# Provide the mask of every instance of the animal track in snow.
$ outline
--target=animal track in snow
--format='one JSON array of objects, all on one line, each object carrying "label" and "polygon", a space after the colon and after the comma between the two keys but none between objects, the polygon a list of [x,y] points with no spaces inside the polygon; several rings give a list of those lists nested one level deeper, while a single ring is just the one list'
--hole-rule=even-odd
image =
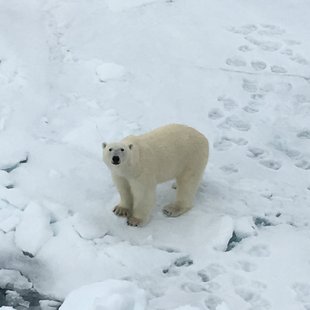
[{"label": "animal track in snow", "polygon": [[266,245],[260,244],[262,245],[255,245],[251,247],[248,251],[248,253],[250,256],[257,257],[269,257],[270,255],[270,251]]},{"label": "animal track in snow", "polygon": [[265,95],[265,94],[256,93],[251,95],[251,99],[256,100],[260,100],[264,99]]},{"label": "animal track in snow", "polygon": [[187,292],[192,293],[194,293],[206,291],[208,290],[202,285],[197,283],[190,282],[186,282],[181,285],[181,289]]},{"label": "animal track in snow", "polygon": [[218,141],[214,142],[213,147],[214,145],[214,148],[218,151],[225,151],[232,147],[233,144],[231,140],[229,140],[225,137],[223,137]]},{"label": "animal track in snow", "polygon": [[209,282],[210,280],[209,276],[207,274],[204,270],[202,270],[197,273],[197,274],[203,283],[204,282]]},{"label": "animal track in snow", "polygon": [[271,71],[274,73],[287,73],[287,71],[284,67],[275,65],[271,66]]},{"label": "animal track in snow", "polygon": [[243,109],[245,111],[248,113],[255,113],[259,112],[259,108],[258,110],[255,106],[247,105],[248,106],[244,106]]},{"label": "animal track in snow", "polygon": [[193,264],[193,260],[188,256],[183,256],[176,259],[173,264],[172,264],[168,267],[163,269],[162,272],[171,276],[178,274],[178,273],[177,269],[180,267],[187,267]]},{"label": "animal track in snow", "polygon": [[301,154],[298,150],[293,149],[289,147],[287,142],[280,137],[278,135],[272,142],[272,146],[277,150],[283,153],[290,158],[293,159],[299,158]]},{"label": "animal track in snow", "polygon": [[260,296],[260,294],[245,288],[239,288],[235,290],[237,291],[236,292],[243,300],[251,305],[251,309],[260,310],[266,310],[271,308],[271,306],[269,302],[265,299]]},{"label": "animal track in snow", "polygon": [[295,164],[295,166],[301,169],[308,170],[310,170],[310,161],[309,161],[305,159],[302,159],[298,161]]},{"label": "animal track in snow", "polygon": [[292,40],[290,39],[288,40],[284,40],[284,42],[288,45],[292,46],[299,45],[302,43],[296,40]]},{"label": "animal track in snow", "polygon": [[274,93],[282,94],[287,93],[291,91],[293,87],[291,83],[285,82],[280,82],[276,83],[266,83],[262,85],[259,89],[261,91],[265,93],[276,92]]},{"label": "animal track in snow", "polygon": [[212,280],[225,273],[226,272],[225,268],[221,265],[216,263],[212,263],[207,266],[207,267],[203,269],[198,272],[198,276],[200,277],[203,282],[207,282]]},{"label": "animal track in snow", "polygon": [[247,45],[242,45],[238,47],[238,50],[244,52],[248,52],[253,50],[253,48],[252,48]]},{"label": "animal track in snow", "polygon": [[237,267],[237,268],[242,270],[246,272],[252,272],[256,270],[257,268],[258,267],[254,264],[250,262],[246,261],[239,261]]},{"label": "animal track in snow", "polygon": [[301,65],[308,65],[309,63],[309,61],[305,58],[303,56],[296,54],[298,55],[295,55],[289,58],[292,60],[292,61]]},{"label": "animal track in snow", "polygon": [[218,101],[223,103],[224,109],[228,111],[230,111],[236,108],[237,106],[238,108],[238,104],[235,102],[236,101],[228,97],[222,96],[221,96],[217,98]]},{"label": "animal track in snow", "polygon": [[184,256],[182,257],[181,257],[175,260],[174,265],[177,267],[189,266],[193,264],[193,260],[188,256]]},{"label": "animal track in snow", "polygon": [[286,48],[284,49],[279,52],[283,55],[292,56],[293,54],[293,50],[289,48]]},{"label": "animal track in snow", "polygon": [[297,282],[292,287],[296,295],[296,300],[303,303],[310,303],[310,285],[309,283],[305,283]]},{"label": "animal track in snow", "polygon": [[226,136],[222,136],[218,141],[214,142],[214,148],[219,151],[223,151],[227,150],[233,146],[233,144],[240,146],[243,146],[247,144],[248,142],[248,141],[242,138],[231,138]]},{"label": "animal track in snow", "polygon": [[247,35],[257,30],[257,26],[252,24],[249,24],[238,27],[233,27],[229,29],[228,30],[234,33],[238,34]]},{"label": "animal track in snow", "polygon": [[231,174],[236,173],[239,171],[237,167],[233,164],[228,164],[230,165],[225,165],[220,167],[221,170],[227,174]]},{"label": "animal track in snow", "polygon": [[307,98],[305,95],[301,94],[297,94],[295,95],[294,96],[294,100],[297,104],[301,104],[305,103],[310,102],[310,98]]},{"label": "animal track in snow", "polygon": [[243,79],[242,86],[243,90],[247,91],[248,92],[253,93],[257,92],[258,87],[257,85],[257,81],[255,80]]},{"label": "animal track in snow", "polygon": [[268,41],[256,39],[255,37],[251,36],[246,36],[245,39],[249,42],[261,49],[265,51],[274,52],[272,51],[277,51],[282,47],[282,43],[273,41]]},{"label": "animal track in snow", "polygon": [[247,122],[241,119],[237,116],[236,115],[232,115],[232,116],[227,117],[223,123],[219,125],[220,127],[225,128],[233,128],[239,131],[249,131],[251,127],[251,125]]},{"label": "animal track in snow", "polygon": [[263,149],[255,147],[249,147],[248,149],[249,153],[247,153],[247,155],[248,157],[256,159],[257,158],[261,158],[265,153],[265,151]]},{"label": "animal track in snow", "polygon": [[271,159],[267,160],[260,160],[259,163],[264,166],[270,169],[274,170],[278,170],[280,169],[282,165],[279,161],[274,160],[270,160]]},{"label": "animal track in snow", "polygon": [[[205,300],[205,304],[207,308],[207,309],[212,310],[217,310],[222,308],[221,305],[223,304],[223,300],[219,297],[215,295],[211,295]],[[224,309],[227,309],[225,306]]]},{"label": "animal track in snow", "polygon": [[310,139],[310,130],[308,129],[300,131],[297,135],[298,138],[303,139]]},{"label": "animal track in snow", "polygon": [[258,31],[259,34],[265,36],[273,36],[282,35],[286,33],[286,31],[278,26],[265,24],[261,24],[261,27],[264,29]]},{"label": "animal track in snow", "polygon": [[208,114],[208,117],[213,120],[216,120],[222,118],[224,115],[222,111],[220,109],[214,108],[215,109],[211,109]]},{"label": "animal track in snow", "polygon": [[261,61],[252,61],[251,64],[252,68],[257,71],[261,71],[265,69],[267,66],[265,62]]},{"label": "animal track in snow", "polygon": [[247,64],[245,60],[243,58],[235,56],[235,57],[228,58],[226,61],[226,64],[230,66],[241,67],[245,67]]}]

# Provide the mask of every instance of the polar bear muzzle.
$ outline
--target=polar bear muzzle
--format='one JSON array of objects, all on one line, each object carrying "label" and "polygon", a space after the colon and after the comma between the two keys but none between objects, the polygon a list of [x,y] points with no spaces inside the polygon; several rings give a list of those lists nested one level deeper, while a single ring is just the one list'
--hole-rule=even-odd
[{"label": "polar bear muzzle", "polygon": [[120,163],[120,157],[116,155],[115,154],[112,158],[112,164],[115,165],[119,165]]}]

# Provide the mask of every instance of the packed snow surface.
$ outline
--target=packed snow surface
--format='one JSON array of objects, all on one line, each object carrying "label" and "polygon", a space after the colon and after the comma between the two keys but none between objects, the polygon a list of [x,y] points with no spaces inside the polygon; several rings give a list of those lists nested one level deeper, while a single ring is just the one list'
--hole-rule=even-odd
[{"label": "packed snow surface", "polygon": [[[0,309],[33,309],[54,310],[60,307],[67,310],[87,309],[210,310],[310,310],[310,305],[310,46],[309,1],[277,0],[225,0],[221,1],[189,0],[50,0],[8,1],[0,0],[0,301]],[[125,219],[115,217],[112,211],[119,198],[108,170],[102,162],[102,142],[116,141],[128,135],[137,135],[168,123],[184,123],[197,129],[208,137],[210,144],[210,159],[197,195],[194,208],[178,218],[167,218],[160,209],[176,197],[171,181],[157,188],[157,206],[148,225],[142,228],[127,227]]]},{"label": "packed snow surface", "polygon": [[[60,310],[69,310],[73,309],[78,310],[95,310],[99,309],[104,310],[144,310],[146,306],[146,301],[145,292],[132,283],[127,281],[117,280],[106,280],[105,282],[95,283],[78,289],[69,294],[64,303],[60,308]],[[84,296],[82,302],[80,296]]]}]

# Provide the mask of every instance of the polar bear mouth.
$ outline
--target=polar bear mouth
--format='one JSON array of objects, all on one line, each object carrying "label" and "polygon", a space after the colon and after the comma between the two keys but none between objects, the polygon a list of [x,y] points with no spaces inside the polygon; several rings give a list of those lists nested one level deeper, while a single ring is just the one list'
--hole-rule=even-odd
[{"label": "polar bear mouth", "polygon": [[115,165],[119,165],[120,163],[120,157],[118,156],[113,156],[112,159],[112,164]]}]

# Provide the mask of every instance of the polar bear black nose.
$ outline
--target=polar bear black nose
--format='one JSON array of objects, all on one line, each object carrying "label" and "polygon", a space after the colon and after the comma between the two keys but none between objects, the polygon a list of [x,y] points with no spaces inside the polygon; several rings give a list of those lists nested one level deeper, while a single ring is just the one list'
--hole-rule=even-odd
[{"label": "polar bear black nose", "polygon": [[112,162],[114,165],[118,165],[120,163],[120,159],[119,156],[113,156],[112,158]]}]

